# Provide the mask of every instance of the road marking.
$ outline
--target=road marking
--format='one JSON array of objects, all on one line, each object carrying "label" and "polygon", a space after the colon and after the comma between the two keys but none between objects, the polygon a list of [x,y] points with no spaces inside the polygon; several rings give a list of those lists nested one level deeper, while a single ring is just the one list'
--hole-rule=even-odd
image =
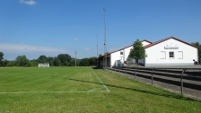
[{"label": "road marking", "polygon": [[108,88],[102,81],[94,71],[93,72],[94,74],[99,81],[106,90],[107,92],[111,92],[110,91]]}]

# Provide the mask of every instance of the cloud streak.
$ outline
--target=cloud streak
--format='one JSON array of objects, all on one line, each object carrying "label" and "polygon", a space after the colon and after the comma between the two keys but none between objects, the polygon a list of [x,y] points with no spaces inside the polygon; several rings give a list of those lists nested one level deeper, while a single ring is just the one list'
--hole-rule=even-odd
[{"label": "cloud streak", "polygon": [[84,48],[84,51],[89,52],[90,50],[90,48]]},{"label": "cloud streak", "polygon": [[31,53],[36,52],[51,53],[66,53],[66,51],[62,49],[54,48],[45,47],[37,46],[28,45],[18,44],[14,44],[0,43],[0,50],[6,52],[21,52],[19,53],[24,52]]},{"label": "cloud streak", "polygon": [[77,38],[72,39],[75,41],[76,41],[80,40]]},{"label": "cloud streak", "polygon": [[19,0],[20,3],[32,6],[37,4],[35,0]]}]

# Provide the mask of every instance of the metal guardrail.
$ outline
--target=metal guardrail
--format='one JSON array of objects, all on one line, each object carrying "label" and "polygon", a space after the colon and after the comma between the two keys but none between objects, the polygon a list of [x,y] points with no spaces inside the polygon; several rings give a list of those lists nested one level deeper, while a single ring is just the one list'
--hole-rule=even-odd
[{"label": "metal guardrail", "polygon": [[[151,81],[152,86],[155,80],[156,81],[164,82],[166,83],[175,85],[180,86],[180,91],[183,96],[183,88],[186,87],[192,89],[201,91],[201,68],[155,68],[137,67],[123,67],[121,68],[107,68],[110,70],[119,72],[134,75],[135,77],[137,76],[152,80]],[[174,79],[176,78],[180,78],[180,81]]]}]

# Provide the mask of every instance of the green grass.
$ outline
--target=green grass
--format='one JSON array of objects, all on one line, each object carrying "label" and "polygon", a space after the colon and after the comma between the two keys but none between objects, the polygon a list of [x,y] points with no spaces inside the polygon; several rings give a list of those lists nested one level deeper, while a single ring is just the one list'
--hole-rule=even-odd
[{"label": "green grass", "polygon": [[[90,67],[67,67],[35,68],[22,68],[14,67],[12,68],[0,68],[0,113],[34,113],[75,113],[79,112],[83,113],[87,112],[96,113],[96,112],[101,113],[107,112],[116,113],[175,113],[201,113],[201,102],[196,101],[183,97],[179,95],[168,92],[145,84],[130,80],[126,78],[119,75],[115,74],[99,69],[93,69]],[[104,83],[103,85],[101,81]],[[108,92],[107,87],[109,90]]]}]

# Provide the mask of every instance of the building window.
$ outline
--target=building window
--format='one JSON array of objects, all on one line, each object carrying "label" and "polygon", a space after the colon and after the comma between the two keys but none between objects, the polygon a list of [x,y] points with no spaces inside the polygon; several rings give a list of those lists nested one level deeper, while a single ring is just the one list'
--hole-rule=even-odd
[{"label": "building window", "polygon": [[165,51],[161,51],[160,54],[160,58],[162,59],[166,59],[166,52]]},{"label": "building window", "polygon": [[170,58],[174,58],[174,52],[169,52],[169,56]]},{"label": "building window", "polygon": [[183,51],[178,51],[178,59],[183,59]]},{"label": "building window", "polygon": [[120,52],[120,55],[123,55],[123,52]]}]

